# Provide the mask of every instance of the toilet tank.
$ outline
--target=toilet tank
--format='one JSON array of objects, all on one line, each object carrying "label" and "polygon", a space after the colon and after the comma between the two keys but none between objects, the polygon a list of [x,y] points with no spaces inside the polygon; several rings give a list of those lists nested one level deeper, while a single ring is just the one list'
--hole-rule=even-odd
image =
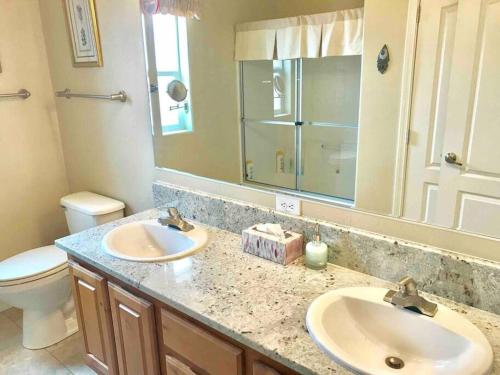
[{"label": "toilet tank", "polygon": [[78,192],[61,198],[60,202],[65,211],[65,214],[69,230],[71,234],[75,233],[124,217],[124,203],[117,200],[90,192]]}]

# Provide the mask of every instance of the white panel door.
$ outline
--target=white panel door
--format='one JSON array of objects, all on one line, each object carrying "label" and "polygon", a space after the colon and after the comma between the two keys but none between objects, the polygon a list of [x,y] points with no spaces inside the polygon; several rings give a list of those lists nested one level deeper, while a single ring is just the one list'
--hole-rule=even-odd
[{"label": "white panel door", "polygon": [[459,8],[455,48],[450,84],[449,107],[443,149],[445,153],[455,153],[461,166],[444,162],[439,183],[439,195],[436,212],[436,223],[443,226],[500,237],[500,42],[500,0],[461,0]]},{"label": "white panel door", "polygon": [[435,219],[435,209],[441,165],[444,129],[445,129],[450,78],[457,19],[458,0],[421,0],[421,14],[418,35],[414,77],[410,141],[408,151],[408,166],[406,178],[404,217],[414,220],[432,223]]},{"label": "white panel door", "polygon": [[[460,0],[453,6],[438,10],[433,0],[424,0],[422,4],[422,25],[419,31],[419,43],[426,45],[432,41],[422,39],[431,37],[424,32],[426,17],[435,18],[439,11],[440,25],[437,46],[447,39],[444,32],[448,11],[454,8],[454,38],[448,41],[451,49],[451,59],[442,47],[436,48],[433,86],[422,79],[431,72],[417,74],[420,68],[417,55],[411,130],[413,139],[409,148],[407,179],[404,215],[408,218],[430,222],[442,226],[496,237],[500,237],[500,36],[500,0]],[[428,96],[430,104],[426,107],[417,107]],[[455,164],[450,157],[447,161],[446,154],[454,154],[457,158]],[[436,172],[431,178],[426,178],[430,170]],[[427,125],[422,125],[419,120],[428,120]],[[433,8],[432,15],[426,14]]]}]

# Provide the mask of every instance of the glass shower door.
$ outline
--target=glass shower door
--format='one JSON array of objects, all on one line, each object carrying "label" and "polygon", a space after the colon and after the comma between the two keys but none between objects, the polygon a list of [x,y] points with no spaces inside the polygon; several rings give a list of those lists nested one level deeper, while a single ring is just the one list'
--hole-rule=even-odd
[{"label": "glass shower door", "polygon": [[284,60],[282,61],[246,61],[242,63],[242,102],[245,168],[245,177],[247,181],[276,186],[291,189],[296,189],[296,129],[295,125],[296,117],[296,60]]},{"label": "glass shower door", "polygon": [[343,56],[318,59],[302,59],[302,107],[301,111],[303,124],[301,128],[300,141],[300,164],[299,187],[301,191],[316,193],[353,201],[354,197],[357,151],[361,64],[361,56]]}]

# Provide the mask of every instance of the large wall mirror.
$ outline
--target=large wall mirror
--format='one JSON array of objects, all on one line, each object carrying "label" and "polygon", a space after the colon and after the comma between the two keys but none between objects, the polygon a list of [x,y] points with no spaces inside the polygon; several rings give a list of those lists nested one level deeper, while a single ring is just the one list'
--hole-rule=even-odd
[{"label": "large wall mirror", "polygon": [[[381,10],[373,0],[215,0],[203,3],[200,20],[164,14],[143,14],[156,166],[218,180],[299,195],[331,203],[500,239],[500,148],[495,145],[500,137],[500,52],[496,47],[500,42],[500,2],[466,1],[408,0],[405,4],[420,4],[419,16],[412,21],[389,9]],[[389,60],[379,55],[386,41],[375,38],[377,28],[402,27],[400,46],[388,44]],[[384,101],[381,88],[390,87],[398,94]]]}]

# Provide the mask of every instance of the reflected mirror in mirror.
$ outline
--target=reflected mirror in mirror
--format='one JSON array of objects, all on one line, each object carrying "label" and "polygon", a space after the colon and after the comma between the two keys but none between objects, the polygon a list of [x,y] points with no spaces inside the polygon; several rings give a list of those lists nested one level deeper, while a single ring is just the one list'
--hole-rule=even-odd
[{"label": "reflected mirror in mirror", "polygon": [[[156,166],[266,190],[283,192],[353,208],[487,236],[500,238],[500,149],[494,142],[500,138],[499,117],[500,81],[497,72],[500,56],[495,47],[500,41],[500,14],[494,6],[479,2],[472,4],[459,0],[452,6],[432,0],[421,0],[420,23],[415,13],[408,11],[411,1],[384,5],[372,0],[336,0],[316,1],[288,0],[214,0],[204,7],[200,21],[159,14],[143,15]],[[383,76],[377,69],[377,55],[386,43],[392,58]],[[466,15],[467,10],[477,13],[481,26],[473,33],[467,33],[473,20]],[[416,45],[404,45],[413,35]],[[415,18],[408,20],[396,14]]]},{"label": "reflected mirror in mirror", "polygon": [[186,87],[185,86],[181,81],[177,80],[173,80],[168,84],[167,89],[167,93],[170,97],[172,99],[177,102],[181,102],[185,100],[188,92]]}]

